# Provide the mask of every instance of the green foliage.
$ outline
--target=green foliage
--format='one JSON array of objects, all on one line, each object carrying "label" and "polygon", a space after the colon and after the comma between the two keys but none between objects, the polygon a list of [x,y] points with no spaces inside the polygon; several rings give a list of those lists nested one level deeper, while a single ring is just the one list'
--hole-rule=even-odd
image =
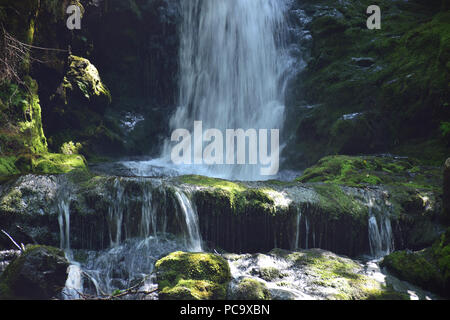
[{"label": "green foliage", "polygon": [[5,176],[17,174],[19,173],[19,171],[16,167],[15,164],[16,158],[13,156],[9,156],[11,157],[0,157],[0,176]]},{"label": "green foliage", "polygon": [[61,147],[61,153],[66,155],[70,155],[79,154],[80,150],[82,149],[82,145],[81,143],[77,143],[75,144],[71,141],[64,143]]},{"label": "green foliage", "polygon": [[441,132],[443,137],[448,137],[450,133],[450,122],[441,122],[441,127],[440,125]]}]

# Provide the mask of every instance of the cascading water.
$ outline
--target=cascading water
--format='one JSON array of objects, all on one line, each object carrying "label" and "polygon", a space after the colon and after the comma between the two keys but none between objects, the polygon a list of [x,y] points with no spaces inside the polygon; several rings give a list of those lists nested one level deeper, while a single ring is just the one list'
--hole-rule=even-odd
[{"label": "cascading water", "polygon": [[[110,236],[111,244],[110,248],[102,251],[71,250],[69,241],[70,237],[69,228],[70,215],[69,196],[63,197],[58,200],[61,246],[65,250],[67,258],[70,262],[69,273],[63,293],[63,299],[78,299],[83,294],[102,296],[110,294],[117,290],[122,290],[139,285],[141,291],[150,291],[156,288],[153,272],[154,265],[157,260],[168,253],[179,250],[188,251],[202,251],[202,242],[199,230],[197,213],[195,207],[183,190],[176,189],[173,195],[169,194],[161,185],[161,181],[154,179],[144,179],[126,180],[119,178],[114,178],[110,183],[109,191],[110,205],[106,217],[106,222]],[[168,212],[175,210],[177,228],[181,229],[179,234],[171,234],[167,232]],[[155,293],[145,298],[158,298]],[[174,200],[174,207],[167,207]],[[142,193],[138,194],[139,189]],[[141,203],[140,207],[136,206]]]},{"label": "cascading water", "polygon": [[[284,121],[284,98],[287,81],[294,62],[285,46],[285,40],[288,30],[285,15],[287,5],[285,0],[191,0],[180,2],[182,17],[180,32],[180,58],[179,107],[170,122],[171,131],[182,129],[193,130],[194,121],[202,121],[203,130],[218,129],[225,136],[226,129],[268,129],[281,129]],[[181,174],[193,173],[229,179],[246,180],[270,180],[274,176],[262,176],[260,172],[261,165],[250,164],[247,159],[246,164],[226,165],[219,164],[211,165],[199,164],[173,167]],[[161,158],[148,162],[131,162],[127,164],[136,174],[145,175],[144,172],[151,172],[155,166],[172,167],[171,156],[172,144],[166,140]],[[236,147],[232,150],[224,150],[224,159],[229,155],[235,159]],[[250,151],[247,144],[247,158]]]},{"label": "cascading water", "polygon": [[202,251],[201,241],[199,229],[198,217],[195,209],[194,208],[192,203],[182,191],[178,190],[175,193],[179,203],[186,222],[188,236],[186,246],[192,250],[190,251]]},{"label": "cascading water", "polygon": [[[369,237],[369,242],[371,254],[372,257],[382,257],[391,253],[394,249],[394,247],[391,224],[389,216],[389,207],[383,200],[381,196],[377,196],[378,200],[370,196],[366,196],[369,213],[368,229]],[[380,204],[376,202],[382,202]]]}]

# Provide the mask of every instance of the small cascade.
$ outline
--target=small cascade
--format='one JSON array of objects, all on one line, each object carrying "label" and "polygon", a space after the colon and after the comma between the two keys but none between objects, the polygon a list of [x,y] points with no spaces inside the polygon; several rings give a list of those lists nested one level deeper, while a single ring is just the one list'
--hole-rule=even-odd
[{"label": "small cascade", "polygon": [[370,251],[372,257],[382,257],[389,254],[394,250],[394,246],[392,228],[390,218],[390,206],[378,194],[376,197],[372,196],[367,196],[367,201],[369,212],[368,228]]},{"label": "small cascade", "polygon": [[305,216],[305,224],[306,232],[305,245],[305,249],[309,249],[308,243],[309,241],[309,224],[307,216]]},{"label": "small cascade", "polygon": [[110,247],[103,251],[71,250],[70,243],[70,198],[69,193],[62,193],[57,204],[59,212],[58,218],[60,233],[60,244],[66,253],[66,257],[71,264],[67,281],[63,293],[63,299],[80,299],[80,293],[101,296],[107,295],[117,290],[123,290],[140,284],[142,290],[149,291],[157,287],[154,283],[153,266],[157,260],[171,252],[180,250],[202,252],[202,245],[196,208],[185,191],[162,185],[161,181],[156,179],[136,179],[114,178],[109,180],[106,190],[105,199],[110,206],[105,208],[105,224],[109,233]]},{"label": "small cascade", "polygon": [[299,249],[300,231],[300,226],[302,215],[302,213],[300,209],[297,210],[296,222],[296,226],[295,241],[294,245],[292,247],[293,250],[295,250]]},{"label": "small cascade", "polygon": [[296,250],[300,248],[300,231],[302,215],[302,212],[300,208],[297,208],[297,210],[295,218],[295,224],[293,242],[290,246],[291,250]]},{"label": "small cascade", "polygon": [[70,202],[68,198],[64,197],[60,197],[57,204],[58,208],[58,219],[60,234],[60,248],[66,250],[70,250]]},{"label": "small cascade", "polygon": [[109,207],[108,213],[110,234],[110,240],[111,246],[116,246],[120,244],[122,239],[122,230],[123,218],[125,207],[124,192],[124,188],[121,183],[119,178],[116,178],[114,182],[114,187],[113,189],[115,193],[115,200],[113,201],[113,205]]},{"label": "small cascade", "polygon": [[185,219],[186,224],[188,233],[187,243],[187,247],[188,247],[193,251],[202,251],[201,241],[200,237],[198,217],[197,213],[192,202],[188,198],[185,193],[179,190],[176,190],[176,196],[179,202],[180,207]]}]

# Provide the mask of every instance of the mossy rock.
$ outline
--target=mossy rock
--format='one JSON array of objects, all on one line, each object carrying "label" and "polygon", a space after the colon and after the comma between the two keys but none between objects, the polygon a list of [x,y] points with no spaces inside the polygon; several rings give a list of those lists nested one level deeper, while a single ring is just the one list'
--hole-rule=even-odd
[{"label": "mossy rock", "polygon": [[175,252],[156,262],[157,281],[159,286],[159,297],[163,300],[220,300],[226,298],[228,284],[231,278],[228,262],[219,256],[207,253],[195,253]]},{"label": "mossy rock", "polygon": [[271,295],[268,289],[265,284],[255,279],[249,278],[245,278],[238,283],[236,288],[233,294],[233,298],[236,300],[271,300]]},{"label": "mossy rock", "polygon": [[30,246],[17,258],[10,263],[0,277],[0,300],[20,299],[33,300],[40,300],[51,299],[60,293],[65,284],[69,264],[64,255],[64,252],[56,248],[44,246]]},{"label": "mossy rock", "polygon": [[302,176],[296,180],[300,182],[318,182],[333,183],[342,185],[360,187],[370,185],[387,185],[402,186],[420,189],[437,191],[441,190],[440,181],[440,171],[439,167],[422,166],[418,160],[407,158],[399,158],[384,156],[352,156],[338,155],[325,157],[315,165],[305,170]]},{"label": "mossy rock", "polygon": [[291,252],[278,249],[274,249],[271,254],[282,258],[292,263],[292,268],[297,268],[308,275],[308,281],[310,285],[322,287],[327,294],[324,298],[334,300],[408,300],[409,296],[382,285],[374,280],[363,274],[362,267],[359,263],[344,256],[339,256],[327,251],[315,249],[296,252]]},{"label": "mossy rock", "polygon": [[103,111],[105,107],[111,103],[111,95],[108,89],[102,82],[97,68],[87,59],[72,55],[69,58],[69,69],[62,83],[57,92],[66,105],[69,105],[75,101],[78,100],[84,101],[91,104],[95,108],[101,108],[98,110]]},{"label": "mossy rock", "polygon": [[433,246],[417,252],[407,251],[398,251],[386,256],[382,262],[382,266],[387,268],[388,270],[401,279],[417,285],[425,289],[442,295],[446,297],[450,297],[450,230],[449,228]]},{"label": "mossy rock", "polygon": [[15,164],[16,159],[13,155],[9,157],[0,157],[0,176],[8,176],[20,173]]}]

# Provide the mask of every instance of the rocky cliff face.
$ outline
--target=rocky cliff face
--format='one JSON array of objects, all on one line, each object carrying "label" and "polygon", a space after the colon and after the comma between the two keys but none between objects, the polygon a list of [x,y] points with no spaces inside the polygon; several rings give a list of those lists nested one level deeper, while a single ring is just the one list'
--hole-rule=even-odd
[{"label": "rocky cliff face", "polygon": [[292,166],[308,166],[327,154],[351,154],[389,152],[412,156],[440,165],[448,153],[448,132],[445,128],[449,118],[448,110],[448,91],[449,76],[448,55],[449,11],[443,1],[435,1],[431,4],[420,1],[378,1],[382,11],[382,30],[368,30],[366,26],[366,8],[373,3],[369,1],[297,1],[297,17],[292,18],[310,34],[311,40],[306,61],[306,67],[293,82],[288,108],[294,132],[291,147],[286,149]]},{"label": "rocky cliff face", "polygon": [[[62,177],[51,176],[43,177],[31,175],[12,180],[3,185],[0,199],[1,221],[8,231],[23,241],[28,241],[14,226],[19,224],[39,243],[58,245],[60,229],[57,216],[70,214],[70,232],[71,244],[74,248],[103,249],[114,243],[130,238],[142,236],[142,225],[150,224],[150,234],[168,233],[176,235],[189,235],[191,227],[184,222],[186,214],[186,200],[198,216],[198,227],[201,238],[212,248],[220,248],[230,252],[265,252],[275,248],[293,249],[317,247],[341,254],[356,256],[364,254],[379,255],[403,248],[420,249],[432,244],[443,230],[440,197],[442,190],[439,185],[419,186],[412,188],[406,184],[349,184],[332,182],[286,183],[277,182],[255,183],[234,182],[195,176],[159,179],[151,178],[126,178],[99,176],[81,172]],[[384,158],[385,165],[392,162]],[[186,194],[185,202],[180,194]],[[5,238],[4,245],[9,244]]]}]

